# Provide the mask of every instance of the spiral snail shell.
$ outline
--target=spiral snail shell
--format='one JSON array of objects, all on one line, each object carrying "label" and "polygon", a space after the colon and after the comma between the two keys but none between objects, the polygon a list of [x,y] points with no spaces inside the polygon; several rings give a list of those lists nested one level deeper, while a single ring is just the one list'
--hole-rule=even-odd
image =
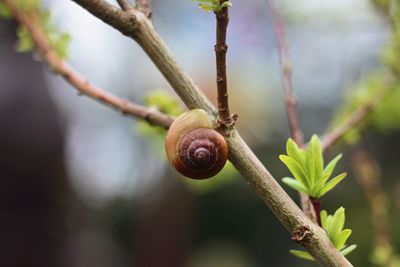
[{"label": "spiral snail shell", "polygon": [[166,151],[168,159],[178,172],[185,176],[195,179],[204,179],[209,178],[217,174],[224,166],[227,160],[228,154],[228,146],[223,136],[213,129],[213,124],[209,116],[204,110],[199,109],[195,109],[184,113],[177,118],[172,124],[167,134],[166,141]]}]

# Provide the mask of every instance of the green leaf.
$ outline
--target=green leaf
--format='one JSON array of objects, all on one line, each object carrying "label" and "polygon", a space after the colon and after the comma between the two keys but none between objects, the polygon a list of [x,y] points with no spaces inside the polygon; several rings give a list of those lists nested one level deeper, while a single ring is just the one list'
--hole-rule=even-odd
[{"label": "green leaf", "polygon": [[314,261],[314,259],[308,252],[299,250],[290,250],[289,252],[295,256],[300,258],[303,259],[311,261]]},{"label": "green leaf", "polygon": [[286,178],[282,178],[282,182],[284,183],[290,187],[297,191],[302,192],[306,194],[308,193],[306,187],[299,181],[289,177],[284,177]]},{"label": "green leaf", "polygon": [[197,2],[199,6],[199,7],[208,12],[211,11],[217,12],[221,11],[222,8],[227,8],[232,6],[232,3],[229,1],[227,1],[221,4],[220,1],[221,0],[192,0],[193,2]]},{"label": "green leaf", "polygon": [[20,26],[17,30],[17,34],[18,40],[16,50],[18,52],[28,52],[32,51],[34,47],[34,43],[30,36],[28,29],[25,27]]},{"label": "green leaf", "polygon": [[332,174],[337,163],[341,159],[341,154],[337,156],[324,168],[323,150],[321,142],[317,135],[313,135],[306,151],[298,146],[295,141],[289,138],[286,144],[286,151],[287,155],[282,155],[278,158],[285,164],[296,180],[300,181],[307,191],[307,193],[310,197],[319,198],[336,186],[345,176],[345,174],[341,174],[330,181],[328,180]]},{"label": "green leaf", "polygon": [[297,161],[300,165],[301,166],[305,166],[306,162],[306,153],[300,148],[298,146],[293,139],[289,138],[286,145],[286,151],[288,156]]},{"label": "green leaf", "polygon": [[357,248],[357,245],[353,244],[354,245],[351,245],[348,247],[340,251],[343,256],[345,256],[352,252],[353,251]]},{"label": "green leaf", "polygon": [[350,236],[352,232],[351,229],[346,229],[342,231],[337,235],[335,243],[336,248],[340,250],[343,249],[344,246],[347,240]]},{"label": "green leaf", "polygon": [[305,187],[309,187],[309,183],[307,179],[307,177],[299,163],[293,159],[285,155],[280,155],[279,158],[286,166],[293,175],[295,179],[301,182]]},{"label": "green leaf", "polygon": [[220,9],[225,8],[227,8],[232,7],[232,3],[230,1],[226,1],[228,2],[223,2],[225,3],[221,4]]},{"label": "green leaf", "polygon": [[341,232],[344,226],[345,218],[345,210],[343,207],[339,207],[341,208],[337,209],[330,222],[328,235],[329,235],[332,242],[336,247],[337,242],[337,238],[336,238]]},{"label": "green leaf", "polygon": [[168,93],[163,90],[158,89],[151,92],[146,96],[145,101],[145,105],[149,107],[155,107],[160,111],[167,114],[172,116],[176,116],[180,115],[183,111],[181,107],[177,98],[172,96]]},{"label": "green leaf", "polygon": [[[322,228],[325,230],[329,238],[335,247],[345,256],[356,248],[356,245],[352,245],[348,247],[344,246],[347,240],[351,234],[351,230],[349,229],[342,230],[344,226],[345,220],[345,208],[341,207],[332,215],[328,215],[327,211],[322,210],[320,214]],[[312,256],[305,251],[294,250],[290,250],[290,253],[300,258],[307,259],[313,259]]]},{"label": "green leaf", "polygon": [[218,6],[211,5],[207,4],[199,4],[199,7],[208,12],[213,11],[214,11],[218,10]]},{"label": "green leaf", "polygon": [[323,159],[323,154],[321,142],[317,135],[313,135],[311,139],[311,144],[312,144],[311,148],[313,149],[313,159],[315,163],[314,165],[315,169],[315,177],[320,178],[322,175],[324,162]]},{"label": "green leaf", "polygon": [[315,149],[314,148],[314,143],[312,139],[306,151],[306,163],[308,178],[310,184],[310,188],[313,192],[313,187],[315,183],[315,174],[316,176],[315,169],[315,164],[314,153]]},{"label": "green leaf", "polygon": [[338,183],[342,181],[347,175],[347,173],[342,173],[331,180],[326,184],[323,187],[319,192],[317,195],[318,198],[320,198],[335,187]]},{"label": "green leaf", "polygon": [[69,44],[71,40],[71,36],[68,34],[63,33],[54,43],[54,48],[56,52],[60,57],[64,59],[68,57],[68,50]]},{"label": "green leaf", "polygon": [[12,17],[12,13],[10,9],[4,2],[0,2],[0,17],[7,19],[13,18]]},{"label": "green leaf", "polygon": [[[347,240],[350,236],[352,232],[350,229],[346,229],[342,230],[344,226],[345,220],[345,208],[341,207],[332,215],[328,215],[324,209],[320,214],[321,218],[321,222],[322,228],[326,231],[329,238],[333,244],[338,250],[342,250],[346,248],[345,244]],[[347,254],[348,253],[346,249]]]},{"label": "green leaf", "polygon": [[321,221],[321,225],[323,229],[326,229],[327,227],[327,219],[328,215],[326,210],[322,210],[320,214]]},{"label": "green leaf", "polygon": [[39,8],[41,4],[41,0],[14,0],[15,3],[18,8],[24,11],[31,11]]},{"label": "green leaf", "polygon": [[336,166],[338,161],[342,158],[342,154],[338,154],[333,160],[331,160],[325,168],[322,174],[323,179],[320,180],[321,184],[325,184],[326,182],[332,174]]},{"label": "green leaf", "polygon": [[[148,94],[144,101],[146,106],[154,108],[166,114],[173,116],[178,116],[183,112],[177,99],[169,94],[163,90],[154,90]],[[136,130],[143,136],[147,139],[152,141],[150,142],[157,152],[164,151],[163,149],[165,141],[165,136],[166,132],[164,128],[151,125],[145,120],[139,120],[137,124]]]}]

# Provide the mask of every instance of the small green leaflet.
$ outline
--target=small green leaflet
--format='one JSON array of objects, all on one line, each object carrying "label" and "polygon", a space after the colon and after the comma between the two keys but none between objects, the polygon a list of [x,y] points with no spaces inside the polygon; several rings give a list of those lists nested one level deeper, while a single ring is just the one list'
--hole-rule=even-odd
[{"label": "small green leaflet", "polygon": [[224,8],[232,7],[232,3],[229,1],[227,1],[221,4],[220,1],[221,0],[192,0],[193,2],[197,2],[200,8],[208,12],[212,11],[214,12],[218,12],[222,10]]}]

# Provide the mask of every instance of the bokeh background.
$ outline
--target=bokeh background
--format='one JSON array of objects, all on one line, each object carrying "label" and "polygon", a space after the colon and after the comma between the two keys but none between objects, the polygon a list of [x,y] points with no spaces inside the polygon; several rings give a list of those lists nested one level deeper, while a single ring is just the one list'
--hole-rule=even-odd
[{"label": "bokeh background", "polygon": [[[290,240],[290,235],[232,167],[211,181],[192,183],[179,176],[165,160],[162,138],[151,134],[134,120],[81,96],[60,78],[55,76],[32,55],[15,52],[15,23],[0,20],[0,266],[30,266],[107,267],[116,266],[159,267],[212,267],[311,266],[312,264],[291,256],[287,250],[299,247]],[[391,31],[386,18],[368,0],[285,0],[277,3],[287,23],[287,33],[294,70],[293,83],[299,104],[298,111],[306,140],[314,133],[323,134],[348,93],[358,88],[357,84],[382,68],[380,58]],[[280,69],[271,15],[264,0],[242,1],[232,0],[228,63],[231,109],[240,116],[237,126],[248,143],[277,179],[290,175],[277,157],[282,154],[289,134],[280,80]],[[72,35],[69,62],[92,82],[120,96],[141,103],[155,90],[163,90],[173,97],[173,91],[138,45],[103,23],[69,0],[49,0],[44,3],[52,10],[57,27]],[[395,127],[383,132],[365,131],[360,144],[338,144],[325,156],[329,159],[341,151],[345,155],[338,168],[349,172],[349,177],[323,199],[323,207],[331,213],[341,206],[346,208],[346,226],[354,231],[349,241],[359,246],[348,258],[356,266],[377,266],[376,239],[368,201],[354,171],[355,151],[368,147],[379,174],[382,193],[379,204],[388,221],[386,230],[394,253],[400,246],[400,226],[399,133]],[[181,65],[209,97],[215,103],[214,36],[215,26],[212,14],[203,12],[190,0],[153,0],[153,18],[155,26]],[[298,202],[298,194],[285,187],[288,193]]]}]

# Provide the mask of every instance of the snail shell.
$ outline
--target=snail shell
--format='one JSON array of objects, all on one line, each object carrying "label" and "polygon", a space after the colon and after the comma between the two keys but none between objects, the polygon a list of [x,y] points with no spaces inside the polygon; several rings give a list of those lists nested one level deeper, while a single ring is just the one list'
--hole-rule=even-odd
[{"label": "snail shell", "polygon": [[228,157],[228,146],[223,136],[213,129],[213,124],[209,116],[204,110],[199,109],[195,109],[184,113],[173,122],[167,134],[166,141],[166,150],[168,159],[178,172],[185,176],[195,179],[204,179],[209,178],[217,174],[224,166]]}]

